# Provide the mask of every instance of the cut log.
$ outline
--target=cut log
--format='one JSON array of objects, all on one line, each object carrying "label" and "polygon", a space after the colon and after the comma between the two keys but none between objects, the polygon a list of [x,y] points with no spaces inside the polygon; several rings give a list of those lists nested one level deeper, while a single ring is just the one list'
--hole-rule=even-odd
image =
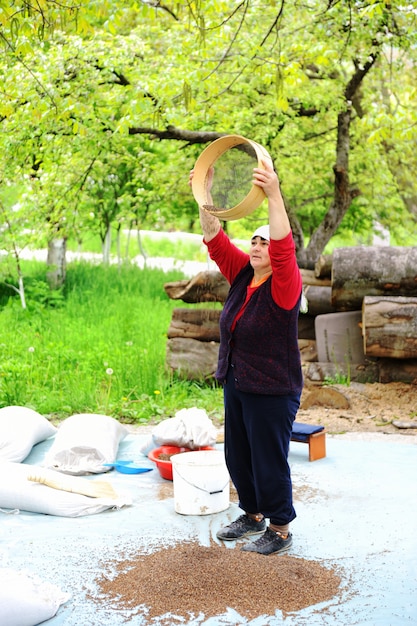
[{"label": "cut log", "polygon": [[335,249],[333,253],[332,276],[332,304],[339,311],[345,311],[361,309],[364,296],[400,296],[413,297],[417,296],[417,247],[387,247],[383,246],[359,247],[341,248]]},{"label": "cut log", "polygon": [[313,382],[322,382],[328,380],[337,382],[343,379],[347,381],[353,381],[361,383],[368,383],[379,382],[380,376],[378,363],[374,362],[370,362],[357,364],[344,364],[346,363],[337,364],[324,362],[311,362],[303,366],[303,370],[305,378]]},{"label": "cut log", "polygon": [[[201,272],[191,279],[172,282],[164,284],[164,290],[170,299],[180,299],[187,303],[212,302],[217,302],[224,303],[230,289],[230,285],[221,273],[216,271]],[[314,271],[310,270],[300,269],[303,285],[308,285],[318,287],[330,287],[331,283],[330,279],[317,279],[314,275]],[[322,296],[323,299],[328,296]]]},{"label": "cut log", "polygon": [[173,310],[171,322],[168,332],[168,339],[180,337],[196,339],[205,342],[210,341],[220,342],[219,320],[221,311],[212,309],[182,309],[178,308]]},{"label": "cut log", "polygon": [[309,362],[317,360],[317,353],[316,342],[312,340],[299,339],[298,344],[300,351],[301,359],[302,363]]},{"label": "cut log", "polygon": [[316,278],[314,270],[300,269],[300,271],[302,278],[303,285],[319,286],[323,287],[324,286],[331,286],[331,278]]},{"label": "cut log", "polygon": [[332,255],[321,255],[316,262],[314,271],[316,278],[331,278],[333,258]]},{"label": "cut log", "polygon": [[298,320],[298,338],[305,340],[315,340],[315,317],[307,314],[300,314]]},{"label": "cut log", "polygon": [[364,341],[364,351],[367,356],[385,357],[401,359],[417,358],[417,298],[398,296],[387,296],[383,297],[371,296],[365,296],[362,309],[362,330]]},{"label": "cut log", "polygon": [[220,272],[214,271],[205,271],[198,274],[190,280],[183,280],[164,284],[164,290],[170,299],[180,299],[185,302],[189,303],[208,302],[219,302],[224,303],[226,299],[230,286],[227,281]]},{"label": "cut log", "polygon": [[336,311],[331,302],[331,286],[319,286],[309,285],[305,287],[304,292],[308,302],[308,314],[314,316],[322,314],[332,313]]},{"label": "cut log", "polygon": [[174,338],[167,341],[167,364],[172,371],[176,372],[179,377],[190,380],[205,380],[214,377],[217,366],[219,348],[219,344],[215,342],[204,342],[193,339],[185,338]]},{"label": "cut log", "polygon": [[[417,384],[417,359],[406,359],[402,360],[382,358],[377,360],[359,364],[338,364],[322,362],[312,362],[308,363],[303,366],[303,371],[305,378],[315,383],[322,382],[326,380],[337,381],[343,377],[348,380],[363,383],[368,383],[379,382],[383,383],[398,382]],[[417,397],[417,386],[416,388],[416,399]]]},{"label": "cut log", "polygon": [[[383,383],[398,382],[412,383],[417,385],[417,359],[399,359],[381,358],[379,361],[379,382]],[[416,407],[417,405],[417,386],[416,388]]]}]

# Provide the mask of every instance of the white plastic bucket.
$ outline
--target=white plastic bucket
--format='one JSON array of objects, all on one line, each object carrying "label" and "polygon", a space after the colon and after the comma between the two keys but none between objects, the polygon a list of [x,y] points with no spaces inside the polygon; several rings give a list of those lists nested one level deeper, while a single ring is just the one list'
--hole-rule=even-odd
[{"label": "white plastic bucket", "polygon": [[177,454],[172,457],[175,512],[186,515],[206,515],[224,511],[229,507],[230,485],[230,477],[225,462],[223,452],[214,450],[205,451],[201,450]]}]

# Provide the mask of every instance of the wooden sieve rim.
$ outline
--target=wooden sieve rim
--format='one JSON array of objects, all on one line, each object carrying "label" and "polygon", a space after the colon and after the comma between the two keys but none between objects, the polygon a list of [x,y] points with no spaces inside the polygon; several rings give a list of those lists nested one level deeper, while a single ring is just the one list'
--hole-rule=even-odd
[{"label": "wooden sieve rim", "polygon": [[272,165],[272,160],[268,152],[259,144],[240,135],[226,135],[216,140],[204,149],[198,158],[194,166],[194,173],[192,181],[192,191],[195,199],[200,207],[204,207],[207,212],[223,220],[236,220],[248,215],[258,208],[266,197],[263,189],[255,185],[252,186],[249,192],[244,199],[232,208],[221,210],[211,210],[205,207],[209,205],[207,189],[207,184],[208,172],[218,158],[229,149],[234,147],[243,143],[249,144],[254,150],[258,161],[258,167],[263,168],[262,160],[269,160]]}]

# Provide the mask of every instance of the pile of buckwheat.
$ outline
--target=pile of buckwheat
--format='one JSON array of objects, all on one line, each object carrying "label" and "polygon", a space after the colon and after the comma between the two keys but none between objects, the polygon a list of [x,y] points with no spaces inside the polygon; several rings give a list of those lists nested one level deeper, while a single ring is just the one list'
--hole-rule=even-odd
[{"label": "pile of buckwheat", "polygon": [[298,611],[304,608],[330,599],[340,591],[341,578],[334,569],[325,567],[317,562],[285,555],[275,555],[267,556],[241,551],[238,545],[231,549],[214,543],[210,548],[193,542],[186,542],[158,550],[150,554],[139,554],[112,565],[117,570],[111,575],[104,573],[97,582],[101,597],[95,601],[102,602],[111,599],[113,604],[146,615],[151,619],[168,613],[185,619],[202,613],[207,617],[224,614],[229,606],[245,618],[251,619],[261,615],[274,615],[277,610],[285,613]]}]

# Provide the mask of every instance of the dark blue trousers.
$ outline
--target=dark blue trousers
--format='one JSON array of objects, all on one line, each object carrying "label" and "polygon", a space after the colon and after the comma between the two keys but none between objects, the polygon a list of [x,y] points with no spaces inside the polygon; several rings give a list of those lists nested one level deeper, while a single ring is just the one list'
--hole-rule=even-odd
[{"label": "dark blue trousers", "polygon": [[260,512],[275,525],[286,525],[296,517],[293,505],[291,476],[288,460],[288,456],[292,427],[300,402],[300,395],[283,396],[255,394],[238,391],[235,386],[232,368],[229,369],[227,380],[224,386],[225,426],[225,458],[231,479],[238,493],[240,508],[249,513],[256,513]]}]

